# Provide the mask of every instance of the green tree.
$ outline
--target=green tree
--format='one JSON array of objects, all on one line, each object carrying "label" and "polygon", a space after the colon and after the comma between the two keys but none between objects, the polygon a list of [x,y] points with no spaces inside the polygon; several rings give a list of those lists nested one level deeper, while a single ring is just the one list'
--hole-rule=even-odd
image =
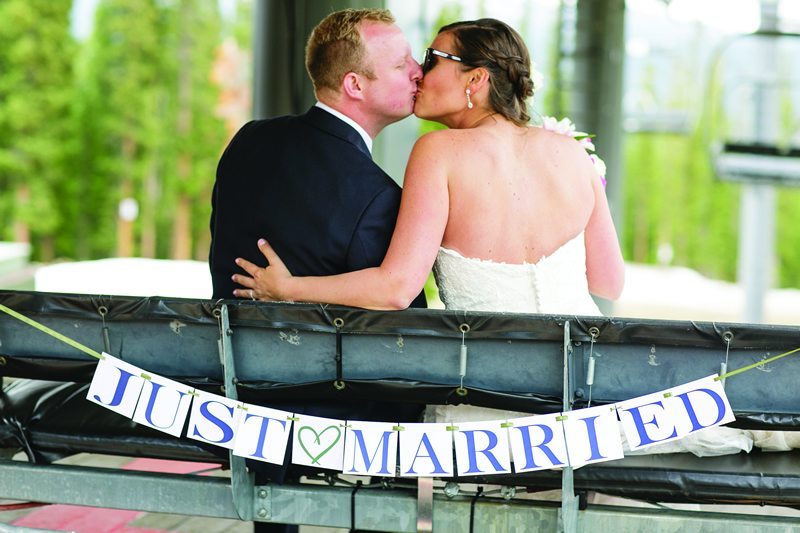
[{"label": "green tree", "polygon": [[2,238],[33,243],[34,257],[49,260],[55,253],[55,234],[60,222],[56,184],[64,180],[70,133],[69,109],[71,92],[73,42],[69,34],[69,3],[46,0],[6,0],[0,4],[0,121],[0,186],[4,192],[0,206],[0,220],[4,229]]},{"label": "green tree", "polygon": [[[796,213],[800,212],[800,192],[795,188],[784,187],[778,191],[776,221],[777,240],[778,282],[780,286],[800,287],[800,232],[797,227],[796,218]],[[796,111],[791,80],[793,67],[788,62],[794,60],[793,56],[790,60],[784,57],[780,67],[782,82],[779,87],[779,119],[780,129],[779,146],[784,149],[797,148],[800,141],[800,116]]]},{"label": "green tree", "polygon": [[[674,263],[692,268],[708,276],[732,281],[736,278],[738,235],[739,185],[718,180],[713,168],[710,148],[713,140],[724,137],[727,126],[723,108],[712,103],[720,101],[721,86],[714,76],[703,86],[696,72],[704,72],[694,57],[676,59],[677,66],[666,99],[658,109],[687,113],[689,132],[640,132],[627,134],[625,152],[625,201],[626,225],[622,228],[625,258],[636,262],[655,263],[660,245],[672,246]],[[643,89],[650,98],[657,101],[654,71],[652,66],[646,76]],[[702,27],[697,27],[695,50],[702,40]]]},{"label": "green tree", "polygon": [[167,186],[175,205],[169,256],[176,259],[206,259],[210,242],[207,226],[210,213],[210,199],[216,165],[226,140],[226,134],[223,121],[213,112],[219,103],[220,89],[210,81],[215,52],[221,41],[220,15],[215,4],[202,0],[177,0],[174,5],[170,19],[168,48],[174,51],[170,68],[174,73],[174,124],[172,128],[175,158],[168,174]]},{"label": "green tree", "polygon": [[235,14],[232,20],[228,21],[225,26],[224,31],[231,33],[238,45],[243,48],[250,48],[252,41],[254,9],[253,0],[236,0],[235,5]]},{"label": "green tree", "polygon": [[[211,80],[211,68],[221,31],[220,16],[215,3],[198,0],[105,0],[98,6],[94,31],[80,63],[80,96],[74,111],[82,124],[81,137],[83,151],[75,160],[89,174],[82,194],[91,205],[94,220],[102,221],[91,233],[90,256],[104,256],[115,250],[118,256],[139,255],[149,257],[206,258],[208,244],[207,227],[214,170],[225,141],[224,124],[215,114],[219,90]],[[140,211],[135,221],[117,215],[117,205],[124,199],[134,200]]]},{"label": "green tree", "polygon": [[[462,12],[461,5],[457,2],[452,2],[444,5],[441,9],[431,30],[429,39],[423,44],[423,49],[427,48],[437,35],[440,28],[446,25],[462,19]],[[420,136],[431,131],[446,129],[444,125],[435,122],[424,120],[420,120],[419,132]]]},{"label": "green tree", "polygon": [[141,199],[141,190],[152,183],[153,175],[161,169],[159,158],[163,155],[157,148],[165,130],[164,109],[166,100],[164,82],[167,75],[163,60],[164,50],[165,14],[154,0],[104,0],[98,6],[95,16],[94,32],[87,44],[84,74],[86,78],[81,85],[80,102],[77,107],[83,119],[84,153],[80,155],[89,173],[87,188],[94,201],[90,207],[97,230],[93,234],[92,255],[106,255],[112,252],[109,245],[115,245],[115,255],[125,256],[136,255],[136,227],[133,220],[118,216],[117,207],[123,199]]},{"label": "green tree", "polygon": [[565,11],[572,8],[565,5],[564,1],[560,0],[558,4],[556,21],[553,28],[551,40],[547,51],[549,67],[545,81],[542,98],[544,114],[558,118],[562,118],[569,107],[568,96],[570,92],[565,89],[564,54],[564,29]]}]

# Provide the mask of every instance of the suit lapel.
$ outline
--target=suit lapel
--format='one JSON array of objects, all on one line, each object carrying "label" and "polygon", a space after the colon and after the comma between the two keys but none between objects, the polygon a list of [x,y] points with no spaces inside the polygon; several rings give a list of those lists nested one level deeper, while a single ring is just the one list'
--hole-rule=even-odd
[{"label": "suit lapel", "polygon": [[299,117],[304,121],[317,128],[324,131],[353,145],[361,151],[371,159],[371,154],[360,134],[352,127],[343,121],[319,107],[313,106],[306,114]]}]

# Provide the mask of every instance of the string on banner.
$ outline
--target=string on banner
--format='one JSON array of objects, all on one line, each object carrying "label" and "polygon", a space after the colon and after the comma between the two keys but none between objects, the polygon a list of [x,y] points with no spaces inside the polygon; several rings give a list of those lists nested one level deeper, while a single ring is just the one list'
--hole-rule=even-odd
[{"label": "string on banner", "polygon": [[460,384],[456,391],[457,394],[461,396],[466,396],[468,392],[464,385],[464,379],[466,374],[467,366],[468,350],[465,341],[465,336],[470,330],[470,325],[463,323],[458,327],[462,335],[462,342],[460,347],[459,360],[459,370]]},{"label": "string on banner", "polygon": [[109,331],[108,327],[105,320],[105,317],[108,312],[108,308],[104,305],[98,307],[98,312],[101,317],[102,321],[102,336],[104,345],[104,349],[106,353],[111,353]]},{"label": "string on banner", "polygon": [[336,377],[333,383],[334,388],[338,390],[343,390],[346,386],[343,380],[343,369],[342,346],[342,328],[344,325],[344,320],[339,317],[334,319],[333,323],[336,329],[336,348],[335,355]]},{"label": "string on banner", "polygon": [[470,508],[469,531],[470,533],[474,532],[475,505],[478,499],[484,496],[484,489],[482,486],[478,486],[476,494],[473,497],[471,501]]},{"label": "string on banner", "polygon": [[356,485],[351,492],[351,524],[350,531],[356,531],[356,493],[362,488],[363,484],[363,480],[357,480]]},{"label": "string on banner", "polygon": [[[720,376],[725,376],[727,372],[729,358],[730,344],[733,338],[732,332],[726,331],[723,335],[723,339],[726,343],[726,350],[725,361],[720,366]],[[725,380],[723,377],[721,380],[724,389],[725,384]]]},{"label": "string on banner", "polygon": [[[0,303],[0,311],[1,311],[27,324],[34,328],[55,338],[97,359],[101,360],[106,359],[104,355],[38,322],[15,311]],[[800,352],[800,346],[791,350],[715,377],[715,381],[724,380],[728,378],[764,365],[778,360],[793,354]],[[463,348],[466,348],[465,341],[465,335],[469,330],[469,326],[462,323],[462,342]],[[464,375],[466,368],[466,357],[464,357],[463,362],[460,366]],[[342,320],[337,326],[339,330],[343,324]],[[462,384],[459,389],[463,388],[463,381]],[[651,352],[655,351],[653,346]],[[449,429],[452,431],[458,428]],[[341,385],[345,385],[342,381]]]},{"label": "string on banner", "polygon": [[593,355],[593,349],[596,339],[599,334],[599,329],[596,327],[591,327],[589,331],[591,336],[590,351],[588,361],[588,365],[586,377],[586,383],[588,387],[588,400],[587,407],[591,407],[592,397],[592,389],[594,380],[595,366],[595,359]]},{"label": "string on banner", "polygon": [[13,317],[79,350],[87,354],[100,360],[105,359],[105,356],[98,352],[42,324],[19,313],[0,303],[0,310]]}]

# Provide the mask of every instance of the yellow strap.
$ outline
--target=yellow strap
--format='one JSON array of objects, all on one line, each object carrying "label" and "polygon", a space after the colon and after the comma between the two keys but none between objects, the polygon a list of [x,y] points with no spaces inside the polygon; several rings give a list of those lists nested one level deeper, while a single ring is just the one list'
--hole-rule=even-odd
[{"label": "yellow strap", "polygon": [[18,313],[15,311],[1,304],[0,305],[0,310],[21,321],[69,345],[91,356],[101,360],[106,358],[102,354],[91,349],[51,329],[44,325]]},{"label": "yellow strap", "polygon": [[[55,338],[91,356],[101,360],[105,358],[102,354],[65,336],[58,332],[5,306],[6,305],[0,304],[0,310],[13,317]],[[727,378],[775,361],[800,351],[800,347],[792,350],[735,370],[714,378],[715,381]],[[447,429],[453,431],[458,428]]]},{"label": "yellow strap", "polygon": [[714,380],[718,381],[735,375],[758,367],[777,360],[800,351],[800,347],[794,349],[789,351],[772,357],[747,366],[734,370],[723,375],[715,377]]}]

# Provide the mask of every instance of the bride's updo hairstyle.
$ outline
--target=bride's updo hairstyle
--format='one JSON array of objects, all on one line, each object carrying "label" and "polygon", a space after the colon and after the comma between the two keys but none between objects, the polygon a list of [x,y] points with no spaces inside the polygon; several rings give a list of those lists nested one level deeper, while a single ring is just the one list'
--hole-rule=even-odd
[{"label": "bride's updo hairstyle", "polygon": [[527,124],[530,118],[527,108],[526,100],[533,96],[534,86],[532,79],[529,53],[523,40],[517,31],[501,21],[489,17],[472,21],[460,21],[442,27],[438,33],[450,32],[453,36],[456,48],[453,53],[461,58],[464,65],[470,68],[482,67],[488,70],[490,74],[489,102],[492,109],[514,123],[521,126]]}]

